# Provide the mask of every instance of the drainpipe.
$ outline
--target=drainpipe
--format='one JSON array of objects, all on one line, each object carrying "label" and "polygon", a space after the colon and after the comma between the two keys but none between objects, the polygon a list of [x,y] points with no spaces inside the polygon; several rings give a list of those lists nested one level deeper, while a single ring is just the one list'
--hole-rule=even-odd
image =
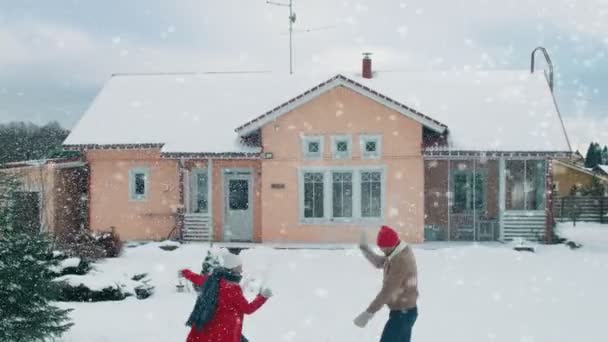
[{"label": "drainpipe", "polygon": [[545,243],[552,243],[553,237],[553,224],[554,220],[553,211],[553,174],[552,170],[553,168],[551,159],[547,159],[546,162],[545,174],[546,180],[546,190],[545,188],[546,198],[545,202],[546,206],[546,215],[545,238]]},{"label": "drainpipe", "polygon": [[179,192],[179,204],[176,209],[175,216],[176,214],[176,225],[177,235],[180,241],[183,241],[184,218],[185,210],[185,206],[184,199],[185,201],[184,176],[185,162],[183,158],[178,161],[178,173],[179,181],[178,179],[179,186],[178,184]]},{"label": "drainpipe", "polygon": [[211,239],[210,243],[212,247],[215,239],[214,233],[213,208],[213,200],[214,202],[213,193],[214,185],[212,177],[213,175],[213,160],[210,158],[208,158],[207,165],[207,175],[208,187],[207,185],[208,193],[208,212],[210,225],[211,235]]}]

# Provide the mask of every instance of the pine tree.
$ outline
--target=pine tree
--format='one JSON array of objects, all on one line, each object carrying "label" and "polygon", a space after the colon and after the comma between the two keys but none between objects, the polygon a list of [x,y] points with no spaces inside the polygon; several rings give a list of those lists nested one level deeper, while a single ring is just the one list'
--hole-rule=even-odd
[{"label": "pine tree", "polygon": [[595,149],[594,154],[595,152],[594,162],[592,167],[595,167],[602,164],[602,149],[599,143],[595,143]]},{"label": "pine tree", "polygon": [[587,168],[591,168],[594,166],[591,166],[593,162],[594,154],[594,152],[595,146],[593,142],[589,145],[587,152],[585,156],[585,167]]},{"label": "pine tree", "polygon": [[47,341],[60,336],[73,325],[69,322],[68,315],[71,310],[60,309],[50,304],[57,292],[57,284],[52,281],[53,277],[50,268],[57,265],[58,261],[52,258],[52,244],[47,237],[39,233],[34,234],[25,232],[12,222],[10,200],[14,192],[16,182],[0,174],[0,341],[24,342]]},{"label": "pine tree", "polygon": [[608,163],[608,146],[605,145],[602,151],[602,160],[601,164],[603,165],[607,165]]},{"label": "pine tree", "polygon": [[602,150],[599,144],[594,142],[592,142],[589,147],[586,156],[585,163],[585,167],[589,168],[593,168],[598,165],[602,163]]}]

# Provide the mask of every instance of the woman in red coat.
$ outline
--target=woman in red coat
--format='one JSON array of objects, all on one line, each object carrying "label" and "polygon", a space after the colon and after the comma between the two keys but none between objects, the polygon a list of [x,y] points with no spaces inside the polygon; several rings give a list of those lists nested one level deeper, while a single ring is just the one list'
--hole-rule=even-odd
[{"label": "woman in red coat", "polygon": [[196,274],[187,269],[180,272],[184,277],[202,288],[193,311],[188,320],[187,325],[192,327],[186,342],[240,342],[241,338],[244,315],[254,313],[273,295],[269,289],[263,289],[259,295],[250,304],[244,296],[239,283],[242,277],[242,262],[238,256],[227,253],[223,258],[223,268],[216,269],[210,276]]}]

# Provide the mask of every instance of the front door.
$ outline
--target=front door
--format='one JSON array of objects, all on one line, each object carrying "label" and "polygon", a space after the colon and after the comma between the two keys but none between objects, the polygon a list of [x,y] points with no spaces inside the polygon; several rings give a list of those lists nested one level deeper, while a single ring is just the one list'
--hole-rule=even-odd
[{"label": "front door", "polygon": [[225,199],[224,210],[224,237],[226,241],[239,241],[248,242],[253,240],[252,192],[252,174],[250,170],[225,170],[224,175],[224,195]]}]

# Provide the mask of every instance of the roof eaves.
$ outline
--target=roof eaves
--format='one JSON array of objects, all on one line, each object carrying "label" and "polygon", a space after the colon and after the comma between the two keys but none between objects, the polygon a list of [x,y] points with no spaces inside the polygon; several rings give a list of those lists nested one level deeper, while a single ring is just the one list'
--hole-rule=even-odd
[{"label": "roof eaves", "polygon": [[146,143],[144,144],[64,144],[63,147],[66,150],[76,151],[89,150],[122,150],[145,149],[159,149],[163,147],[165,143]]}]

